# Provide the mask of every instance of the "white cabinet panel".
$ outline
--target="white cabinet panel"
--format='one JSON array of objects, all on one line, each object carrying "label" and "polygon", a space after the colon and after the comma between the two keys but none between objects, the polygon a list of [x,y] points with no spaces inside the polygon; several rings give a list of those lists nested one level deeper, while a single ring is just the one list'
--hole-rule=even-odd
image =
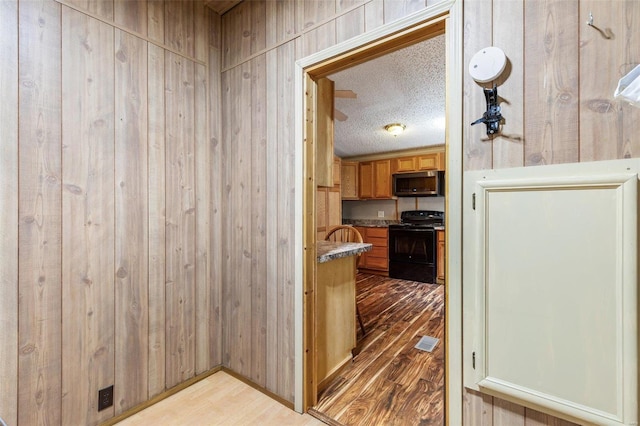
[{"label": "white cabinet panel", "polygon": [[554,414],[601,424],[637,424],[638,383],[637,272],[637,187],[639,164],[637,160],[618,161],[465,173],[465,197],[475,197],[475,211],[471,206],[464,211],[464,374],[466,386]]}]

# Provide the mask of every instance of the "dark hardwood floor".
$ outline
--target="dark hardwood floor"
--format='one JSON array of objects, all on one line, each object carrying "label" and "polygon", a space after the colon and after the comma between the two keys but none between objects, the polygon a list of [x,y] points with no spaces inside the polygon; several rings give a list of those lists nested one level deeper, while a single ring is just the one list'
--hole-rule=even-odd
[{"label": "dark hardwood floor", "polygon": [[[352,363],[334,380],[320,396],[318,404],[310,412],[329,423],[345,425],[443,425],[444,419],[444,286],[389,278],[369,274],[357,273],[357,302],[366,330],[365,336],[358,329],[358,344],[360,351],[354,358]],[[422,351],[414,347],[424,334],[441,339],[432,352]]]}]

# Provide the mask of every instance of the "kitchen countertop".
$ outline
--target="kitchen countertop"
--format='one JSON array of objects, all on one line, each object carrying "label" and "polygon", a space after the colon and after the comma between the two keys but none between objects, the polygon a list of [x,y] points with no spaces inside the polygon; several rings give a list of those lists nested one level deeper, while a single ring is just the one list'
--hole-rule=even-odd
[{"label": "kitchen countertop", "polygon": [[343,257],[354,256],[372,249],[372,244],[368,243],[342,242],[331,242],[322,240],[317,242],[317,260],[319,264]]},{"label": "kitchen countertop", "polygon": [[387,227],[391,224],[397,224],[401,222],[398,220],[392,220],[370,219],[343,219],[343,224],[348,225],[364,227]]}]

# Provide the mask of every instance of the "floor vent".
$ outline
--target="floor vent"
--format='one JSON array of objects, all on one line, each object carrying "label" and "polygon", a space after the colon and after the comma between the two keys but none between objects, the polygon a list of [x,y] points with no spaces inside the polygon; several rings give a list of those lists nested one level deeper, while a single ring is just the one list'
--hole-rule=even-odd
[{"label": "floor vent", "polygon": [[429,336],[423,336],[420,340],[416,345],[415,348],[416,348],[423,351],[432,352],[435,347],[439,341],[439,340],[440,339]]}]

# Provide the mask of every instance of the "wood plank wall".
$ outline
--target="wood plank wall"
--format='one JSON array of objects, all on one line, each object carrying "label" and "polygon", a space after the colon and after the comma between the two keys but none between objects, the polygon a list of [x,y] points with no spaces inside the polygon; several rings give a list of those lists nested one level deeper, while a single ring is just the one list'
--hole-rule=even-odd
[{"label": "wood plank wall", "polygon": [[[616,0],[612,2],[585,0],[576,1],[550,0],[541,1],[475,0],[464,2],[465,30],[464,64],[468,64],[472,55],[483,47],[494,45],[503,49],[509,59],[507,70],[498,82],[498,93],[504,100],[501,105],[505,122],[502,135],[487,139],[484,126],[464,126],[464,170],[527,166],[617,159],[640,156],[640,109],[614,100],[613,96],[618,80],[640,62],[640,33],[634,29],[640,22],[640,3],[633,0]],[[464,425],[532,425],[567,424],[569,423],[508,402],[472,391],[464,391]],[[481,87],[464,73],[464,123],[470,123],[483,114],[485,103]],[[597,29],[585,25],[591,10]]]},{"label": "wood plank wall", "polygon": [[294,266],[296,261],[294,249],[294,161],[296,149],[303,149],[294,139],[294,82],[295,60],[303,57],[424,8],[428,2],[411,0],[348,0],[292,1],[244,1],[222,16],[222,198],[222,229],[223,335],[224,365],[287,400],[293,402],[294,382],[294,317]]},{"label": "wood plank wall", "polygon": [[[199,1],[22,0],[0,2],[0,54],[3,62],[0,68],[0,182],[0,417],[10,425],[61,424],[98,424],[222,363],[219,231],[220,227],[220,185],[214,167],[220,168],[220,17]],[[114,384],[114,407],[97,412],[98,389]]]},{"label": "wood plank wall", "polygon": [[[308,2],[290,0],[281,2],[245,1],[222,16],[223,36],[222,69],[223,89],[223,195],[228,203],[223,212],[223,251],[227,257],[223,263],[224,300],[223,317],[225,365],[283,397],[292,401],[293,313],[292,277],[294,256],[291,245],[293,186],[291,170],[293,149],[302,149],[292,139],[293,61],[426,7],[432,2],[405,0],[320,1]],[[464,170],[472,170],[600,160],[640,156],[639,110],[611,99],[618,79],[640,61],[637,51],[640,33],[632,31],[640,23],[640,3],[634,0],[615,0],[616,6],[596,0],[567,1],[563,0],[464,0],[464,65],[480,48],[495,45],[504,49],[510,61],[507,72],[498,83],[506,123],[502,135],[488,140],[483,126],[464,126]],[[473,392],[465,393],[465,424],[555,424],[562,421],[528,409]],[[465,72],[463,93],[464,123],[470,123],[482,115],[486,106],[482,90]],[[257,192],[255,185],[240,167],[251,153],[252,172],[266,177],[266,198],[246,198],[244,191]],[[256,253],[265,246],[242,235],[249,228],[258,228],[265,223],[267,258],[257,258]],[[254,340],[257,330],[238,323],[245,320],[257,325],[266,312],[266,342]],[[258,277],[248,269],[242,272],[237,269],[252,262],[266,262],[266,276]],[[613,31],[613,37],[606,39],[596,30],[584,24],[591,9],[596,23],[604,32]],[[250,91],[247,79],[266,86],[266,90]],[[256,158],[266,138],[266,156]],[[266,55],[266,69],[259,65]],[[267,109],[261,110],[265,93]],[[266,211],[266,223],[259,215]],[[246,128],[250,116],[252,129]]]}]

